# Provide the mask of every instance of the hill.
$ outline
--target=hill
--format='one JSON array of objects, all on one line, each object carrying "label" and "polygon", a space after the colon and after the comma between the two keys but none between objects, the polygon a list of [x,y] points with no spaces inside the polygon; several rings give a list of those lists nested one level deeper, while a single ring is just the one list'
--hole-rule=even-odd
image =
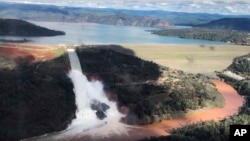
[{"label": "hill", "polygon": [[65,60],[66,55],[58,56],[56,55],[59,50],[53,49],[42,49],[36,46],[31,48],[32,47],[23,46],[16,44],[11,45],[7,44],[0,44],[0,99],[0,141],[14,141],[51,132],[58,131],[65,129],[74,117],[76,109],[74,94],[73,89],[73,85],[70,80],[65,74],[66,69]]},{"label": "hill", "polygon": [[166,28],[169,28],[174,27],[174,26],[165,21],[158,18],[147,16],[139,16],[124,14],[120,13],[118,14],[114,14],[110,15],[100,16],[94,14],[86,15],[82,18],[84,18],[84,21],[89,22],[103,24],[114,25],[127,26],[131,26],[148,27]]},{"label": "hill", "polygon": [[[178,12],[174,12],[158,10],[115,10],[118,11],[116,12],[121,11],[128,14],[142,16],[150,16],[159,18],[169,22],[175,25],[191,26],[199,24],[203,24],[208,22],[226,17],[228,16],[216,14],[200,13],[192,13]],[[115,11],[114,9],[113,11]]]},{"label": "hill", "polygon": [[221,19],[212,21],[208,23],[204,24],[197,25],[194,27],[200,27],[212,29],[220,29],[233,30],[246,31],[250,31],[250,18],[223,18]]},{"label": "hill", "polygon": [[196,39],[201,39],[205,40],[218,41],[222,42],[235,44],[242,45],[250,45],[250,36],[247,32],[243,31],[230,30],[218,29],[213,29],[203,28],[193,27],[195,28],[176,29],[169,29],[153,30],[149,30],[152,34],[156,34],[162,36],[176,36],[181,38]]},{"label": "hill", "polygon": [[240,94],[246,96],[250,96],[250,54],[246,54],[248,55],[240,56],[235,58],[230,66],[221,72],[217,72],[217,75],[223,79],[228,83],[232,85]]},{"label": "hill", "polygon": [[[113,100],[117,101],[120,111],[128,114],[126,122],[132,124],[147,124],[157,122],[174,117],[179,114],[184,114],[188,111],[198,109],[205,107],[219,107],[223,105],[223,100],[210,79],[204,75],[186,73],[182,71],[160,66],[152,62],[143,60],[132,55],[128,55],[108,49],[109,45],[101,46],[85,46],[81,47],[76,50],[79,57],[82,68],[90,80],[98,79],[102,81],[108,97]],[[23,48],[16,48],[10,45],[6,47],[1,44],[0,53],[0,78],[0,92],[0,123],[1,127],[0,134],[0,140],[18,140],[29,137],[65,129],[74,117],[76,109],[72,83],[67,76],[67,70],[69,66],[68,58],[66,54],[60,53],[60,56],[44,59],[44,56],[53,56],[58,50],[48,50],[38,49],[40,50],[22,47]],[[125,49],[120,46],[114,46],[122,49],[127,53],[134,54],[129,50]],[[126,112],[125,108],[130,110]]]},{"label": "hill", "polygon": [[[242,56],[240,56],[235,58],[232,63],[225,71],[231,71],[233,75],[226,75],[220,72],[218,72],[218,76],[225,80],[226,82],[231,84],[232,86],[236,88],[239,93],[239,94],[244,95],[245,101],[245,103],[242,108],[239,109],[240,111],[238,115],[235,115],[229,118],[224,119],[219,122],[212,121],[202,122],[186,126],[185,127],[172,130],[170,136],[155,137],[139,140],[142,141],[196,141],[200,141],[201,139],[204,141],[227,141],[229,140],[230,130],[230,126],[233,125],[249,125],[250,123],[250,99],[249,95],[250,91],[249,79],[250,75],[249,70],[250,70],[249,65],[250,67],[250,54]],[[243,80],[237,80],[233,77],[236,75],[243,76],[247,79]]]},{"label": "hill", "polygon": [[246,78],[250,79],[250,54],[245,55],[241,56],[234,58],[234,59],[232,63],[228,68],[228,70],[229,70],[238,74]]},{"label": "hill", "polygon": [[[103,20],[102,16],[109,15],[118,16],[123,15],[131,16],[135,18],[139,17],[143,18],[147,17],[156,18],[175,25],[186,25],[191,26],[199,24],[204,24],[214,20],[217,20],[223,18],[235,18],[239,17],[244,18],[250,18],[250,15],[221,15],[217,14],[199,13],[172,12],[168,11],[156,10],[128,10],[124,9],[94,8],[90,8],[68,7],[64,7],[48,5],[40,5],[28,4],[12,3],[0,2],[0,17],[9,18],[16,18],[28,20],[56,21],[75,22],[79,22],[86,21],[86,18],[93,16]],[[131,23],[128,25],[132,25]]]},{"label": "hill", "polygon": [[[205,107],[218,107],[223,105],[223,99],[217,91],[210,79],[204,75],[200,74],[196,74],[186,73],[182,71],[160,66],[152,62],[143,60],[135,56],[128,55],[108,49],[111,46],[82,46],[77,51],[83,70],[89,76],[98,76],[105,85],[105,89],[112,91],[117,94],[120,105],[130,108],[127,118],[127,122],[131,124],[147,124],[161,121],[162,120],[172,118],[179,114],[184,114],[188,111],[198,109]],[[113,48],[124,48],[120,46],[116,46]]]},{"label": "hill", "polygon": [[14,19],[0,19],[0,35],[7,36],[52,36],[61,35],[65,35],[65,33],[61,31],[57,31],[48,29],[43,27],[37,26],[33,24],[22,20]]},{"label": "hill", "polygon": [[50,21],[55,22],[53,21],[68,22],[88,22],[102,24],[116,25],[129,26],[156,27],[167,28],[174,26],[163,20],[156,17],[135,15],[125,13],[121,12],[116,12],[104,9],[86,8],[63,7],[47,5],[22,4],[6,3],[1,3],[0,8],[3,10],[0,12],[0,16],[6,18],[14,17],[15,18],[28,20],[45,21]]}]

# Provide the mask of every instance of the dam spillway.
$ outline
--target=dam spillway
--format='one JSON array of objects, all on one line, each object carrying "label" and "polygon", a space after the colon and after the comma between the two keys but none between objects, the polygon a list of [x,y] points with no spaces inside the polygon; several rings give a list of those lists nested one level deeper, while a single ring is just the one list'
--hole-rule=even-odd
[{"label": "dam spillway", "polygon": [[[107,97],[105,92],[103,89],[103,84],[97,80],[93,81],[89,81],[86,76],[82,72],[81,65],[75,49],[69,48],[67,51],[69,57],[71,69],[68,74],[69,78],[71,79],[74,86],[75,99],[77,108],[76,117],[68,127],[69,133],[74,134],[82,132],[88,130],[93,129],[90,135],[102,137],[103,136],[109,136],[113,134],[126,134],[127,132],[125,124],[120,123],[120,119],[125,116],[118,111],[117,105],[115,101],[110,101]],[[104,126],[101,129],[100,126]]]},{"label": "dam spillway", "polygon": [[75,51],[75,49],[73,49],[69,48],[68,50],[67,48],[68,58],[69,56],[71,70],[77,70],[81,72],[82,72],[81,65],[78,57]]},{"label": "dam spillway", "polygon": [[125,116],[118,111],[117,105],[115,101],[110,101],[107,97],[103,88],[103,84],[97,80],[93,81],[89,81],[85,75],[82,72],[80,61],[75,50],[76,49],[67,49],[67,51],[71,68],[67,75],[71,80],[73,84],[74,88],[73,90],[75,94],[75,99],[77,110],[75,114],[76,118],[72,120],[72,121],[65,130],[58,132],[51,133],[42,135],[43,136],[33,137],[22,141],[34,141],[69,140],[75,140],[71,138],[82,136],[87,138],[89,137],[93,140],[101,140],[104,138],[108,138],[114,136],[128,136],[128,132],[129,128],[128,126],[120,122],[121,118]]}]

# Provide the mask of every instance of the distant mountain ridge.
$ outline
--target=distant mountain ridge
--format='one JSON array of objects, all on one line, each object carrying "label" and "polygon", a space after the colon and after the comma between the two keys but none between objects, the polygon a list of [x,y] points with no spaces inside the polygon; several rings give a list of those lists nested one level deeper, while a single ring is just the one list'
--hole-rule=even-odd
[{"label": "distant mountain ridge", "polygon": [[124,14],[113,14],[115,15],[99,16],[93,15],[89,15],[84,18],[84,21],[89,22],[97,23],[102,24],[116,25],[127,26],[132,26],[147,27],[151,27],[166,28],[170,28],[174,26],[165,21],[154,17],[144,16],[135,16]]},{"label": "distant mountain ridge", "polygon": [[213,29],[218,29],[235,30],[246,31],[250,31],[250,18],[224,18],[217,20],[209,22],[209,23],[204,24],[196,25],[196,27],[201,27]]},{"label": "distant mountain ridge", "polygon": [[116,12],[104,9],[86,8],[64,7],[55,6],[49,5],[37,5],[31,4],[5,3],[1,3],[0,6],[1,11],[0,12],[0,17],[9,18],[15,18],[29,20],[45,21],[73,22],[88,22],[102,24],[116,25],[129,26],[153,27],[168,28],[173,27],[173,25],[168,23],[168,22],[160,19],[156,17],[144,16],[127,14],[122,12]]},{"label": "distant mountain ridge", "polygon": [[16,3],[0,2],[0,17],[5,18],[15,18],[19,19],[32,20],[66,22],[90,22],[102,24],[121,25],[129,26],[162,27],[173,27],[170,25],[180,25],[191,26],[200,24],[204,24],[212,21],[224,18],[250,18],[250,15],[223,15],[217,14],[197,13],[174,12],[159,10],[133,10],[123,9],[101,8],[97,8],[75,7],[66,7],[51,5],[26,4],[22,3]]},{"label": "distant mountain ridge", "polygon": [[53,36],[60,35],[64,35],[66,34],[62,31],[57,31],[48,29],[43,27],[37,26],[33,24],[22,20],[14,19],[0,19],[0,35],[15,36]]}]

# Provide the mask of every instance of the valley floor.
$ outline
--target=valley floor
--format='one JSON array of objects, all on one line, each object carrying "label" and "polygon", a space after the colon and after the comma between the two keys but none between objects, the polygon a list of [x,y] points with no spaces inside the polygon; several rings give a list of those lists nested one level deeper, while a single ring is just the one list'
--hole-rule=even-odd
[{"label": "valley floor", "polygon": [[143,59],[152,61],[156,63],[161,65],[170,67],[170,68],[182,70],[186,72],[195,73],[204,73],[212,76],[216,76],[215,75],[214,71],[220,71],[226,68],[231,64],[234,57],[244,55],[250,52],[250,46],[226,45],[191,45],[171,44],[161,45],[163,44],[156,45],[158,44],[146,45],[135,45],[129,44],[131,45],[123,45],[123,47],[130,49],[134,51],[135,55]]}]

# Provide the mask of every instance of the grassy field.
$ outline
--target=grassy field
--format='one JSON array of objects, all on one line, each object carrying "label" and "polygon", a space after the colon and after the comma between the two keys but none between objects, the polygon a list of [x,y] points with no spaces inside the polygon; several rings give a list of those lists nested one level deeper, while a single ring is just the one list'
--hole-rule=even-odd
[{"label": "grassy field", "polygon": [[175,45],[171,44],[169,45],[123,45],[125,48],[133,50],[136,56],[140,57],[144,59],[153,61],[161,65],[166,66],[173,68],[182,70],[187,72],[196,73],[203,73],[214,76],[214,71],[221,71],[227,67],[231,64],[234,57],[239,56],[246,54],[250,52],[250,46],[224,45]]}]

